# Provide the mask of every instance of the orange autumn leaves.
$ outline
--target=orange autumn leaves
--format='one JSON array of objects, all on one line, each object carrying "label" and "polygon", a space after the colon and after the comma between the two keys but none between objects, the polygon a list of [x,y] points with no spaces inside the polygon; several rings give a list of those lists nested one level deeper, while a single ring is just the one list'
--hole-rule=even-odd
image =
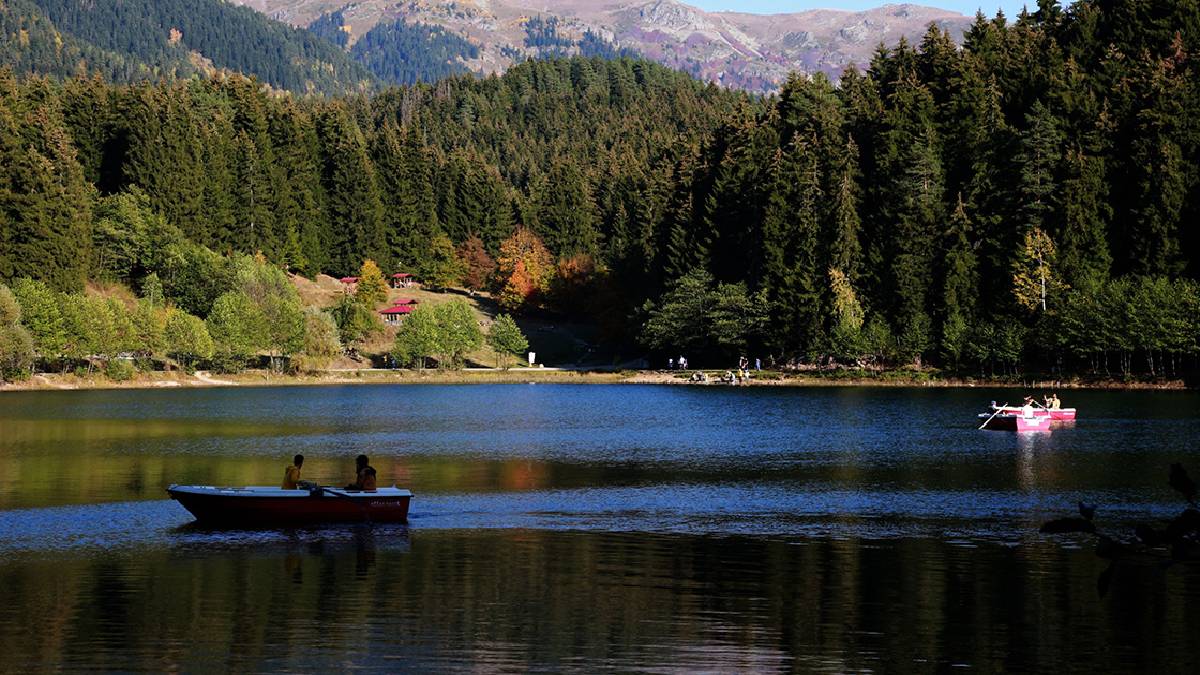
[{"label": "orange autumn leaves", "polygon": [[573,290],[585,287],[595,276],[598,270],[591,255],[579,253],[561,258],[556,264],[552,255],[537,235],[527,227],[521,226],[507,239],[502,243],[497,261],[496,284],[499,292],[497,300],[502,309],[511,312],[543,306],[550,300],[550,296],[574,295]]}]

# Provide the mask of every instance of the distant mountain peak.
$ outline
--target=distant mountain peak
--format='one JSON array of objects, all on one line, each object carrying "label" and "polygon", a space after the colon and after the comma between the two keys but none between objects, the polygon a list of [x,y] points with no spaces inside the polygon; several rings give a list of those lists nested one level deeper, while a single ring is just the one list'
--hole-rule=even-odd
[{"label": "distant mountain peak", "polygon": [[560,53],[576,53],[564,42],[527,40],[531,18],[556,19],[555,29],[561,36],[576,39],[590,31],[620,48],[626,48],[652,60],[728,86],[763,92],[777,88],[791,71],[812,72],[821,71],[837,78],[848,65],[868,63],[877,44],[895,45],[903,36],[916,43],[931,22],[945,28],[958,40],[973,19],[954,12],[907,3],[889,4],[863,11],[818,9],[768,15],[731,11],[708,12],[678,0],[396,0],[359,0],[350,3],[332,0],[232,0],[298,26],[306,26],[324,13],[342,9],[353,42],[379,22],[398,19],[440,26],[479,45],[479,56],[465,64],[472,70],[486,73],[502,71],[525,58]]}]

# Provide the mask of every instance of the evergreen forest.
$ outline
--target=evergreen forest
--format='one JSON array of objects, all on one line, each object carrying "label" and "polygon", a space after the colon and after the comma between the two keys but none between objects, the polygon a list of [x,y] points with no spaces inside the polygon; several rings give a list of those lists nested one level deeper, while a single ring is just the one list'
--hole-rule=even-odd
[{"label": "evergreen forest", "polygon": [[29,278],[63,292],[80,291],[88,278],[164,286],[165,301],[204,320],[245,261],[221,273],[222,262],[260,253],[259,261],[300,275],[353,275],[368,258],[381,268],[493,291],[507,311],[557,315],[598,323],[610,344],[664,360],[685,350],[693,364],[723,365],[745,352],[774,365],[933,366],[964,374],[1003,375],[1030,371],[1156,377],[1195,373],[1200,332],[1200,90],[1200,7],[1192,0],[1079,0],[1068,7],[1043,0],[1016,18],[978,16],[960,46],[933,26],[918,42],[879,48],[871,62],[833,81],[796,74],[770,98],[725,90],[642,60],[573,57],[525,62],[500,76],[455,75],[442,80],[328,98],[282,93],[236,73],[117,84],[95,74],[56,79],[7,68],[0,81],[0,283]]},{"label": "evergreen forest", "polygon": [[402,19],[381,22],[373,27],[351,46],[350,36],[344,29],[346,25],[342,10],[321,15],[308,26],[308,31],[348,52],[350,57],[368,70],[383,83],[408,85],[420,82],[431,82],[453,75],[466,74],[468,70],[462,60],[478,58],[479,47],[460,36],[449,32],[442,27],[418,23],[409,23]]},{"label": "evergreen forest", "polygon": [[89,3],[76,0],[6,0],[0,4],[0,66],[7,66],[19,75],[37,74],[59,78],[82,74],[100,74],[109,82],[165,81],[224,71],[248,74],[273,87],[300,93],[336,94],[354,92],[375,86],[377,81],[368,70],[335,45],[308,32],[273,20],[251,9],[220,0],[97,0]]}]

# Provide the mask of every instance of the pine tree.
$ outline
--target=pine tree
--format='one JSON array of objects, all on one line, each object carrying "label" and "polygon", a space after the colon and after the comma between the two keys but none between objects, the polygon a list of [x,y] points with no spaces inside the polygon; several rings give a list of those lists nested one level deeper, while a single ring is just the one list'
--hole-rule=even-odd
[{"label": "pine tree", "polygon": [[1047,230],[1052,222],[1057,222],[1060,166],[1063,139],[1056,120],[1049,110],[1042,102],[1038,100],[1026,116],[1027,129],[1021,135],[1018,163],[1020,171],[1020,179],[1017,195],[1020,205],[1020,224],[1026,230],[1038,229]]},{"label": "pine tree", "polygon": [[859,214],[859,177],[857,173],[857,146],[852,139],[847,139],[840,160],[834,167],[833,182],[827,199],[826,228],[823,238],[828,244],[828,264],[846,276],[849,283],[854,284],[860,276],[862,251],[860,239],[861,221]]},{"label": "pine tree", "polygon": [[909,76],[898,83],[891,102],[890,128],[880,149],[883,153],[878,165],[889,174],[893,192],[892,203],[882,207],[884,220],[891,222],[892,232],[890,238],[893,254],[890,266],[893,295],[892,306],[901,356],[918,364],[932,343],[932,326],[930,316],[931,286],[933,274],[933,249],[942,213],[943,175],[932,117],[932,98],[922,86]]},{"label": "pine tree", "polygon": [[1104,160],[1077,149],[1068,152],[1065,160],[1066,177],[1063,183],[1063,226],[1059,239],[1059,265],[1064,282],[1070,287],[1094,287],[1107,279],[1112,262],[1106,231],[1113,212],[1107,201],[1107,189]]},{"label": "pine tree", "polygon": [[0,165],[6,168],[0,176],[0,202],[6,205],[0,223],[0,278],[9,279],[24,277],[38,278],[61,290],[77,290],[82,288],[90,256],[92,188],[86,181],[54,101],[50,99],[40,104],[27,104],[28,110],[20,111],[21,104],[15,101],[5,106],[0,99]]},{"label": "pine tree", "polygon": [[591,189],[584,175],[574,163],[557,161],[552,168],[549,177],[553,189],[542,192],[537,206],[540,229],[539,233],[552,252],[561,257],[577,253],[597,254],[601,243],[596,221],[596,208]]},{"label": "pine tree", "polygon": [[375,181],[374,169],[367,155],[365,141],[357,124],[344,108],[333,107],[324,111],[318,120],[318,133],[321,138],[323,159],[322,182],[328,197],[328,212],[333,225],[330,260],[331,270],[346,272],[354,269],[358,261],[368,257],[379,260],[390,268],[382,220],[382,207]]},{"label": "pine tree", "polygon": [[434,236],[429,248],[429,253],[425,264],[420,271],[423,282],[430,287],[443,289],[452,287],[460,282],[463,274],[462,266],[454,248],[453,243],[447,235],[439,233]]},{"label": "pine tree", "polygon": [[823,310],[821,302],[827,265],[820,258],[822,204],[825,200],[822,190],[818,155],[814,146],[798,138],[777,158],[773,183],[763,223],[763,265],[762,286],[772,305],[774,320],[770,330],[773,337],[773,348],[785,353],[799,351],[810,354],[821,347]]},{"label": "pine tree", "polygon": [[378,170],[379,185],[384,207],[384,227],[392,260],[400,267],[417,269],[426,263],[430,245],[439,222],[436,210],[430,171],[432,160],[419,143],[416,130],[410,129],[402,132],[393,125],[385,125],[373,142],[372,154]]},{"label": "pine tree", "polygon": [[978,266],[974,246],[969,239],[973,232],[960,194],[956,207],[949,220],[949,228],[946,234],[943,289],[941,301],[941,352],[946,363],[958,367],[966,354],[967,344],[974,327],[978,294]]}]

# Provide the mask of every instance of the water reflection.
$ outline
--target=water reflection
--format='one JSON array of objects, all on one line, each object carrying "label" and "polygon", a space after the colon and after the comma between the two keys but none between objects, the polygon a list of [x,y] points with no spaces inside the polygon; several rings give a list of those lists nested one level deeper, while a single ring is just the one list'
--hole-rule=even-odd
[{"label": "water reflection", "polygon": [[972,414],[990,394],[984,390],[715,390],[617,386],[481,387],[386,387],[7,394],[0,398],[0,509],[162,498],[162,489],[171,482],[209,484],[277,484],[291,455],[305,453],[307,479],[342,485],[352,478],[352,457],[361,451],[371,455],[382,484],[398,483],[424,494],[559,489],[672,482],[708,484],[779,483],[835,489],[1092,491],[1099,502],[1161,494],[1160,468],[1200,452],[1193,440],[1200,435],[1200,396],[1192,392],[1072,393],[1084,419],[1044,435],[976,431]]},{"label": "water reflection", "polygon": [[[0,670],[81,668],[136,670],[422,669],[803,670],[928,670],[958,664],[984,670],[1184,669],[1189,663],[1192,637],[1200,630],[1200,576],[1193,570],[1163,575],[1150,567],[1133,569],[1107,602],[1095,598],[1096,561],[1091,554],[1037,541],[1013,547],[992,545],[958,546],[930,539],[870,540],[806,540],[513,530],[400,532],[367,527],[344,532],[279,533],[265,538],[183,529],[174,546],[60,558],[52,567],[20,555],[0,562],[0,582],[11,592],[0,610]],[[1157,587],[1164,590],[1152,614],[1137,609]]]},{"label": "water reflection", "polygon": [[[1114,526],[1175,515],[1179,505],[1161,478],[1170,461],[1197,464],[1200,399],[1196,394],[1081,392],[1070,396],[1084,418],[1074,427],[1031,436],[976,431],[972,412],[996,393],[980,390],[756,390],[565,386],[561,387],[416,387],[44,393],[0,397],[0,671],[96,670],[370,670],[929,671],[961,666],[987,671],[1194,671],[1191,641],[1200,631],[1200,580],[1195,567],[1120,566],[1109,597],[1098,599],[1095,584],[1102,567],[1084,538],[1038,536],[1037,525],[1087,500]],[[397,483],[415,490],[410,526],[253,530],[204,530],[162,492],[167,483],[276,484],[293,453],[304,452],[306,479],[345,484],[357,452],[370,453],[382,484]]]}]

